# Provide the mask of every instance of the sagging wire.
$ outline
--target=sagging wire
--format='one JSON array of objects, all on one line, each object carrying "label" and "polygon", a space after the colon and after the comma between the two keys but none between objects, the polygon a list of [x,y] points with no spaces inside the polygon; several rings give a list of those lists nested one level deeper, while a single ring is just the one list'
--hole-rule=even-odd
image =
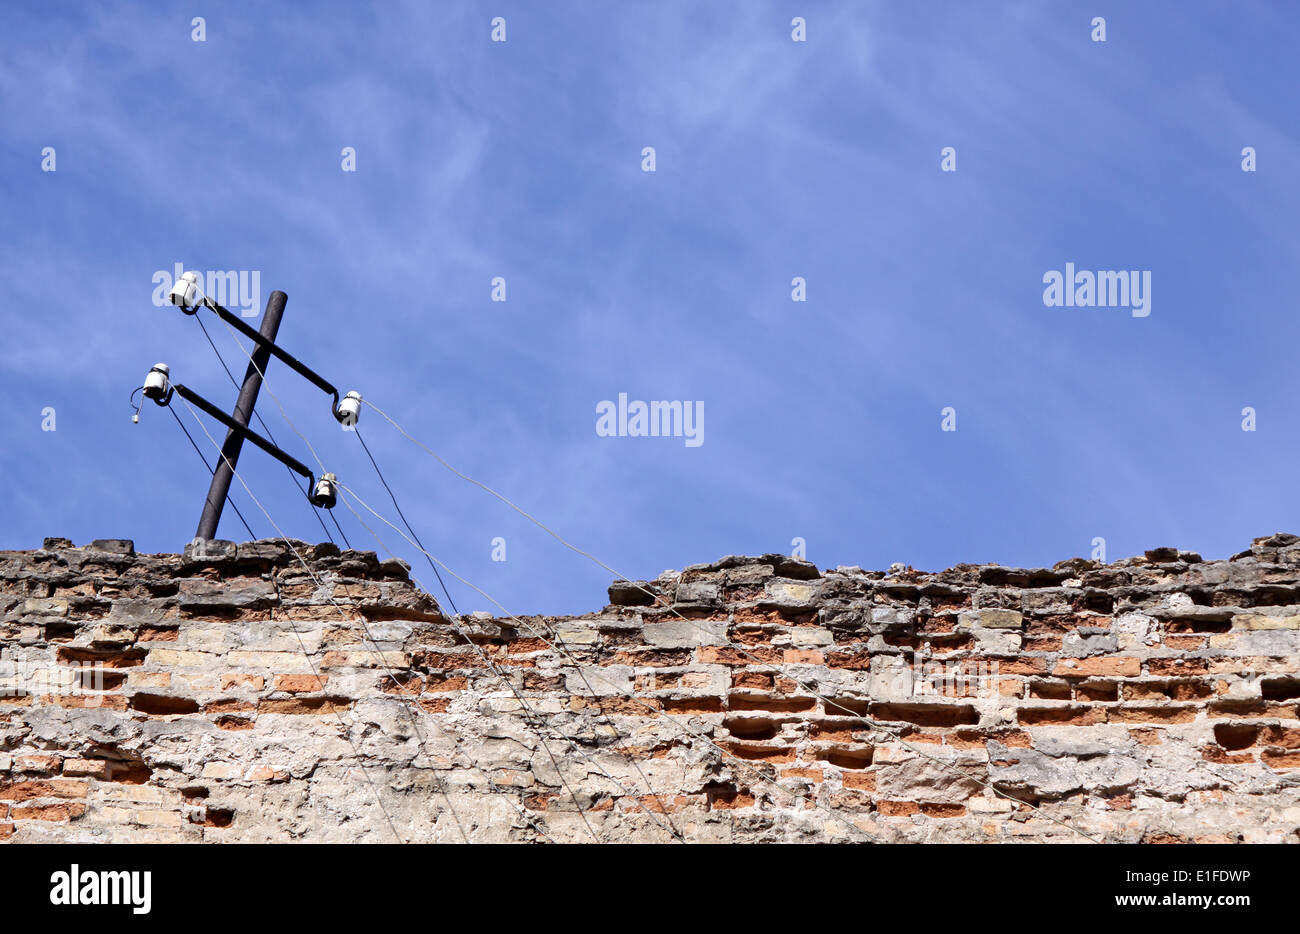
[{"label": "sagging wire", "polygon": [[[723,758],[757,777],[759,781],[825,812],[843,825],[851,828],[871,842],[877,844],[880,840],[851,821],[843,814],[839,814],[811,797],[784,787],[749,763],[735,756],[706,734],[683,724],[681,720],[637,697],[635,691],[594,673],[596,678],[651,712],[657,717],[663,717],[683,731],[703,741],[717,750]],[[581,667],[579,661],[561,645],[550,640],[540,630],[513,614],[501,603],[481,588],[462,577],[435,556],[425,551],[426,555],[441,566],[449,575],[475,591],[500,609],[505,616],[540,640],[556,652],[568,659],[575,668]],[[402,531],[370,506],[350,488],[340,482],[343,504],[352,510],[349,500],[353,500],[416,547]]]},{"label": "sagging wire", "polygon": [[[758,665],[782,674],[804,690],[822,700],[828,710],[834,708],[862,723],[874,732],[885,735],[911,752],[969,780],[996,796],[1026,807],[1045,819],[1067,829],[1093,843],[1102,843],[1101,839],[1049,814],[1034,804],[1000,789],[991,781],[974,776],[941,758],[930,754],[904,739],[899,732],[864,716],[823,694],[782,667],[763,660],[740,644],[727,640],[727,644]],[[571,543],[506,497],[485,484],[461,472],[426,445],[411,435],[389,415],[366,399],[365,404],[378,413],[402,435],[422,449],[455,475],[481,488],[545,531],[567,548],[583,556],[619,579],[632,583],[634,587],[657,601],[657,595],[640,584],[631,580],[592,554]],[[711,636],[717,635],[700,626],[669,604],[666,608],[688,626]]]},{"label": "sagging wire", "polygon": [[[172,406],[166,406],[167,410],[171,413],[178,426],[189,440],[191,445],[211,474],[215,475],[215,466],[209,466],[204,456],[186,427],[176,414]],[[250,541],[254,541],[258,538],[252,531],[236,504],[227,496],[228,501],[248,533]]]},{"label": "sagging wire", "polygon": [[[283,418],[291,429],[306,445],[323,471],[325,469],[324,464],[321,460],[315,448],[302,432],[298,429],[289,416],[283,404],[272,388],[271,388],[263,370],[257,363],[252,354],[247,351],[239,341],[232,327],[222,318],[223,324],[240,350],[249,360],[250,364],[259,374],[263,380],[263,385],[267,390],[268,393],[275,402]],[[571,788],[568,788],[568,782],[553,755],[550,751],[549,746],[542,735],[540,729],[537,729],[538,736],[556,768],[558,774],[564,783],[571,796],[573,796],[576,804],[578,805],[582,817],[593,837],[599,842],[599,837],[591,826],[585,815],[577,798],[573,793]],[[359,409],[361,402],[361,398],[359,394],[350,392],[344,402],[344,406],[350,406],[350,410],[354,416]],[[514,686],[506,679],[502,677],[503,682],[513,691],[515,691]],[[444,593],[447,597],[449,604],[452,602],[444,583],[443,587]],[[526,701],[521,697],[517,697],[525,707],[529,707]],[[477,650],[482,651],[472,640],[467,639]],[[389,675],[393,678],[394,683],[400,684],[390,670]],[[605,774],[613,781],[614,779],[606,772]],[[341,406],[340,413],[346,410]],[[440,582],[442,577],[438,574]],[[436,565],[433,569],[437,572]],[[414,723],[414,716],[411,721]],[[535,710],[533,713],[536,716]],[[578,751],[581,755],[581,750]],[[376,650],[378,651],[377,645]]]},{"label": "sagging wire", "polygon": [[[315,448],[302,432],[298,429],[289,416],[283,404],[270,385],[262,368],[258,366],[257,362],[253,357],[243,346],[239,341],[238,337],[228,323],[221,319],[229,332],[236,345],[240,350],[249,360],[250,364],[261,377],[263,381],[263,386],[274,401],[283,418],[290,428],[306,445],[311,452],[313,457],[324,472],[325,467]],[[392,680],[398,691],[397,695],[406,708],[413,727],[422,743],[422,737],[419,732],[418,719],[406,703],[401,694],[404,686],[384,661],[382,650],[380,650],[377,643],[374,639],[364,618],[361,616],[360,621],[379,658],[391,680]],[[563,773],[559,771],[558,763],[556,763],[557,772],[563,779]],[[592,830],[592,835],[599,843],[599,839],[595,834],[594,830]],[[588,829],[591,830],[589,822],[587,823]],[[586,822],[585,813],[582,819]],[[541,831],[544,835],[546,831]],[[543,739],[543,745],[546,745]],[[549,747],[547,749],[549,755]]]},{"label": "sagging wire", "polygon": [[[321,583],[289,539],[284,534],[265,508],[255,496],[244,479],[221,451],[221,447],[212,436],[190,403],[182,398],[181,400],[212,445],[251,498],[319,588]],[[352,737],[348,725],[335,705],[330,704],[342,730],[352,749],[358,765],[374,793],[376,801],[395,838],[400,842],[407,842],[397,830],[394,822],[363,762],[363,758]],[[306,646],[301,633],[294,620],[288,619],[298,640],[300,647],[314,677],[319,681],[320,673]],[[346,621],[348,616],[330,595],[330,600]],[[455,814],[448,801],[449,810]]]},{"label": "sagging wire", "polygon": [[[394,493],[359,430],[354,426],[353,430],[394,506],[401,521],[414,540],[418,549],[423,552],[429,565],[434,572],[454,612],[458,612],[437,567],[407,519]],[[631,763],[645,783],[647,790],[659,803],[671,829],[670,834],[681,842],[685,842],[684,838],[671,819],[649,780],[634,757],[627,753],[620,733],[603,709],[598,707],[607,724],[614,733],[617,745]],[[581,667],[577,667],[576,672],[594,697],[597,693],[588,681]]]},{"label": "sagging wire", "polygon": [[[235,468],[231,465],[232,472],[275,529],[284,543],[291,551],[318,588],[323,588],[323,583],[306,562],[291,541],[285,535],[250,489],[247,483]],[[406,842],[398,832],[372,780],[361,763],[362,757],[347,729],[347,723],[332,704],[331,709],[335,714],[352,748],[362,772],[375,794],[376,800],[396,838],[401,842]],[[556,842],[545,829],[499,790],[495,789],[490,776],[480,768],[476,767],[485,778],[488,789],[501,796],[516,809],[525,822],[530,824],[551,842]],[[445,785],[439,777],[435,776],[435,783],[464,842],[470,842],[468,835],[445,789]],[[358,617],[385,668],[400,692],[403,687],[389,668],[362,615]],[[301,633],[291,619],[289,620],[313,675],[319,679],[320,675],[307,649]],[[414,716],[410,713],[410,709],[405,700],[399,693],[396,698],[407,709],[421,747],[425,747],[425,741]],[[210,442],[216,447],[220,457],[220,448],[187,401],[182,399]],[[344,622],[351,622],[347,614],[331,594],[328,598],[340,615]],[[429,755],[426,747],[425,754]]]},{"label": "sagging wire", "polygon": [[[463,618],[457,613],[448,617],[459,637],[473,649],[492,672],[511,692],[515,698],[520,703],[531,722],[530,724],[538,735],[539,740],[546,746],[545,739],[538,721],[544,720],[515,687],[509,679],[473,639],[462,625]],[[654,792],[652,785],[635,759],[623,746],[621,733],[605,713],[598,707],[601,714],[614,734],[619,750],[633,766],[646,784],[647,793],[658,802],[668,824],[667,828],[654,816],[654,812],[647,808],[647,812],[655,823],[672,837],[684,843],[685,839],[672,821],[659,795]],[[558,738],[569,742],[577,754],[596,769],[616,787],[625,793],[628,789],[598,762],[585,752],[575,738],[567,736],[555,726],[551,728]],[[366,521],[354,511],[345,499],[344,503],[353,514],[358,523],[370,534],[385,552],[395,556],[392,550]],[[597,693],[582,673],[581,668],[577,668],[578,673],[595,698]],[[564,781],[563,772],[559,770],[558,763],[556,763],[557,774]],[[411,580],[423,589],[418,580],[412,575]],[[421,546],[417,546],[427,557],[429,553]],[[414,532],[408,524],[407,528],[414,537]],[[436,566],[430,562],[436,572]],[[402,510],[398,507],[399,515]],[[449,603],[452,598],[448,595]],[[564,782],[567,789],[567,781]]]},{"label": "sagging wire", "polygon": [[[360,432],[359,428],[353,426],[353,431],[370,461],[381,483],[388,494],[402,522],[420,547],[422,551],[424,549],[418,538],[404,514],[393,492]],[[430,560],[429,565],[433,570],[440,586],[447,599],[452,611],[458,615],[459,613],[438,570],[437,566]]]},{"label": "sagging wire", "polygon": [[[215,476],[215,467],[209,465],[201,450],[188,430],[170,406],[166,406],[178,426],[184,434],[209,473]],[[138,424],[139,420],[139,415],[143,405],[143,396],[139,403],[135,403],[135,396],[145,388],[141,386],[134,389],[130,396],[130,404],[133,410],[132,421]],[[249,536],[249,540],[256,540],[256,536],[235,503],[228,498],[229,502]]]}]

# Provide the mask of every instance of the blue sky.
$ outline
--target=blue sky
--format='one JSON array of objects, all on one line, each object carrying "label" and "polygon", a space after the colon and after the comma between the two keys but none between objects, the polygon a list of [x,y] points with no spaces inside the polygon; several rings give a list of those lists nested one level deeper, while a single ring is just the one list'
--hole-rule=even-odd
[{"label": "blue sky", "polygon": [[[1295,371],[1300,149],[1295,130],[1297,5],[1288,3],[487,3],[456,4],[42,4],[8,8],[0,48],[1,323],[0,548],[37,548],[45,536],[133,538],[139,550],[176,551],[192,538],[208,479],[171,417],[150,404],[134,426],[126,399],[154,362],[225,408],[235,395],[193,320],[151,301],[156,270],[258,270],[262,290],[289,294],[280,341],[344,390],[356,388],[463,471],[493,486],[623,572],[637,578],[734,553],[789,552],[797,536],[818,565],[945,567],[965,561],[1037,566],[1088,553],[1101,536],[1112,560],[1167,543],[1221,558],[1274,531],[1300,528],[1288,491],[1300,433]],[[610,576],[440,466],[367,411],[361,427],[427,548],[516,613],[585,611],[601,606]],[[330,419],[325,397],[275,362],[268,383],[332,471],[382,513],[395,517],[359,446]],[[1152,311],[1044,306],[1042,276],[1065,267],[1151,271]],[[595,405],[623,392],[632,399],[703,401],[706,439],[597,437]],[[240,472],[286,533],[315,542],[321,530],[281,466],[249,448]],[[258,410],[290,453],[314,463],[264,391]],[[236,482],[233,498],[260,537],[273,530]],[[245,357],[210,315],[208,328],[238,375]],[[380,535],[432,585],[417,553],[383,525]],[[341,505],[336,513],[354,546],[379,548]],[[454,584],[461,610],[496,608]],[[940,171],[942,147],[957,149],[957,172]],[[247,537],[228,509],[221,537]],[[790,300],[794,276],[807,279],[807,302]],[[491,42],[492,17],[506,18],[506,42]],[[1257,149],[1258,171],[1241,171],[1244,146]],[[1106,42],[1091,41],[1093,16],[1106,17]],[[806,18],[807,42],[791,41],[793,17]],[[205,17],[206,42],[192,42],[192,17]],[[641,171],[644,146],[656,148],[656,172]],[[495,276],[507,280],[507,301],[490,300]],[[211,460],[213,452],[183,407],[178,409]],[[1243,407],[1256,409],[1257,431],[1242,431]],[[342,171],[342,148],[355,149],[357,172]],[[956,410],[957,431],[940,430],[946,406]],[[56,150],[56,172],[41,171],[44,148]],[[495,537],[506,539],[506,561],[491,560]]]}]

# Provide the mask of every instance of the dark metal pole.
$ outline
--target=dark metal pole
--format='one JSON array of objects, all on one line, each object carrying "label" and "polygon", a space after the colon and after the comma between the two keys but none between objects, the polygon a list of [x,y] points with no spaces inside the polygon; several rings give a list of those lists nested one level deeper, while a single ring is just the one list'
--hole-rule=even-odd
[{"label": "dark metal pole", "polygon": [[[231,430],[227,434],[197,529],[196,538],[206,540],[215,539],[219,523],[243,444],[244,434]],[[266,370],[271,354],[267,346],[259,344],[253,350],[232,417],[238,425],[247,429],[262,383],[262,375]],[[259,333],[269,341],[275,340],[287,300],[287,294],[277,290],[270,294],[264,313]]]}]

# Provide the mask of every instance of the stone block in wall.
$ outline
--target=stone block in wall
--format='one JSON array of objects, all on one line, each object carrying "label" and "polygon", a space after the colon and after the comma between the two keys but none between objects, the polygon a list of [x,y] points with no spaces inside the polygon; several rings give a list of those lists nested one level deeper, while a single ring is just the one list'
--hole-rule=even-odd
[{"label": "stone block in wall", "polygon": [[656,603],[657,589],[649,582],[616,581],[608,587],[608,598],[611,606],[652,606]]},{"label": "stone block in wall", "polygon": [[941,748],[936,750],[925,749],[926,757],[914,752],[895,757],[876,768],[876,790],[882,796],[892,800],[938,803],[961,803],[980,792],[982,786],[974,778],[983,776],[986,769],[983,762],[971,760],[969,756]]},{"label": "stone block in wall", "polygon": [[278,595],[272,582],[254,578],[214,581],[201,578],[181,580],[177,599],[178,605],[183,609],[197,611],[209,608],[258,609],[270,608],[278,602]]},{"label": "stone block in wall", "polygon": [[1023,614],[1016,610],[992,608],[968,610],[959,613],[959,626],[963,628],[1015,629],[1020,629],[1023,625]]},{"label": "stone block in wall", "polygon": [[902,629],[912,626],[916,620],[916,611],[913,607],[888,605],[878,605],[871,608],[871,617],[872,629],[877,632],[890,629]]},{"label": "stone block in wall", "polygon": [[691,580],[681,582],[677,588],[675,603],[682,604],[691,604],[712,606],[720,603],[721,588],[718,583],[705,580]]},{"label": "stone block in wall", "polygon": [[23,617],[64,617],[68,615],[69,609],[69,601],[61,598],[29,598],[24,602],[22,613]]},{"label": "stone block in wall", "polygon": [[238,546],[235,542],[226,540],[196,540],[185,545],[182,553],[183,565],[209,566],[228,562],[236,558],[238,551]]},{"label": "stone block in wall", "polygon": [[1063,654],[1074,657],[1082,657],[1112,653],[1118,650],[1118,637],[1110,632],[1098,633],[1090,633],[1078,631],[1067,633],[1063,636],[1061,646]]},{"label": "stone block in wall", "polygon": [[107,553],[126,555],[135,555],[133,540],[124,539],[96,539],[86,546],[86,550]]},{"label": "stone block in wall", "polygon": [[1250,630],[1293,630],[1300,629],[1300,615],[1284,615],[1240,614],[1233,617],[1232,624],[1234,628]]},{"label": "stone block in wall", "polygon": [[633,691],[633,670],[630,666],[620,665],[598,666],[600,665],[571,667],[565,674],[567,691],[577,695],[591,697],[593,693],[597,696],[627,695]]},{"label": "stone block in wall", "polygon": [[770,578],[765,581],[763,602],[788,607],[805,607],[813,605],[818,598],[822,587],[822,581],[799,581],[780,578]]},{"label": "stone block in wall", "polygon": [[556,642],[565,647],[587,647],[599,644],[600,640],[600,631],[587,625],[576,626],[556,627],[555,632]]},{"label": "stone block in wall", "polygon": [[645,624],[642,631],[644,640],[647,645],[660,648],[688,648],[700,645],[722,645],[727,643],[727,622],[711,620],[689,620],[671,619],[665,621]]}]

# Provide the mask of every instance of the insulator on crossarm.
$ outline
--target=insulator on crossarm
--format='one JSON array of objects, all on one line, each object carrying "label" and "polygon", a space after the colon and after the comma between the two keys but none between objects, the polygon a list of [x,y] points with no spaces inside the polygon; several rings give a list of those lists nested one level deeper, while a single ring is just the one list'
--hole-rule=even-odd
[{"label": "insulator on crossarm", "polygon": [[355,391],[349,391],[339,403],[336,419],[346,428],[355,427],[359,419],[362,401],[361,394]]},{"label": "insulator on crossarm", "polygon": [[198,274],[193,271],[183,272],[176,281],[168,297],[171,303],[178,306],[188,313],[198,305]]},{"label": "insulator on crossarm", "polygon": [[322,475],[315,485],[310,500],[314,506],[332,509],[336,505],[337,497],[337,476],[333,473],[327,472]]},{"label": "insulator on crossarm", "polygon": [[161,406],[167,404],[170,400],[169,367],[163,363],[159,363],[150,369],[143,386],[143,395]]}]

